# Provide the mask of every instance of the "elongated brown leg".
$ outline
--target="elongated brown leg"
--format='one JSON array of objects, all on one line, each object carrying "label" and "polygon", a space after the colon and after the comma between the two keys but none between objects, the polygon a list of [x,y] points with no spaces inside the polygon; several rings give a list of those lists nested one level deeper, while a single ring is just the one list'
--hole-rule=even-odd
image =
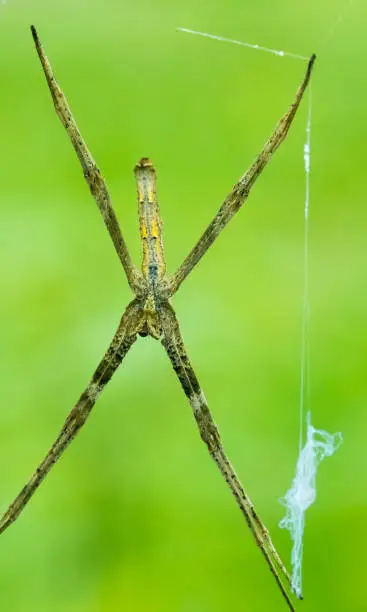
[{"label": "elongated brown leg", "polygon": [[163,325],[163,336],[162,343],[165,348],[184,391],[189,400],[202,439],[206,444],[210,454],[230,488],[251,530],[257,544],[260,548],[279,587],[290,609],[295,610],[284,586],[283,581],[289,586],[291,582],[290,577],[277,552],[272,542],[268,531],[260,519],[249,497],[245,491],[224,450],[218,430],[215,424],[203,392],[193,369],[186,351],[175,314],[171,306],[167,304],[162,309],[161,318]]},{"label": "elongated brown leg", "polygon": [[171,280],[170,295],[173,295],[177,291],[181,284],[196,265],[224,228],[234,215],[241,207],[246,200],[252,187],[274,153],[286,137],[301,101],[310,78],[312,69],[316,57],[314,54],[310,59],[304,79],[298,90],[294,101],[287,112],[279,122],[273,133],[265,145],[263,149],[247,172],[241,177],[223,203],[218,212],[203,234],[189,254],[173,276]]},{"label": "elongated brown leg", "polygon": [[80,133],[72,114],[66,98],[56,80],[50,63],[44,52],[35,28],[31,25],[31,29],[36,48],[53,100],[56,112],[67,132],[81,164],[84,176],[92,194],[97,204],[125,271],[129,284],[133,291],[138,290],[141,277],[141,273],[133,264],[128,250],[120,229],[116,215],[113,209],[110,197],[104,180]]},{"label": "elongated brown leg", "polygon": [[14,522],[27,504],[43,480],[85,423],[99,395],[105,387],[135,341],[141,315],[141,308],[133,300],[127,308],[122,318],[118,328],[106,353],[92,377],[90,382],[69,414],[59,435],[50,450],[29,481],[21,491],[0,520],[0,534]]}]

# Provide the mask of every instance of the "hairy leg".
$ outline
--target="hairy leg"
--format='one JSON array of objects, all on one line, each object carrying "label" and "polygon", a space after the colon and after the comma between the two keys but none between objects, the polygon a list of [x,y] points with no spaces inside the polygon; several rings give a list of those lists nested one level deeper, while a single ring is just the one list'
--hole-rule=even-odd
[{"label": "hairy leg", "polygon": [[247,199],[250,191],[262,171],[270,160],[273,154],[286,137],[301,101],[310,78],[313,65],[316,57],[312,56],[302,83],[298,90],[294,101],[287,112],[279,122],[273,133],[265,145],[263,149],[247,172],[241,177],[223,203],[218,212],[201,237],[182,264],[171,278],[170,295],[173,295],[177,291],[181,284],[200,260],[227,224]]},{"label": "hairy leg", "polygon": [[133,291],[138,290],[140,284],[141,274],[133,264],[128,250],[120,229],[116,215],[113,209],[110,197],[104,180],[80,133],[72,114],[66,98],[56,80],[54,76],[52,68],[40,42],[35,27],[30,26],[38,55],[40,59],[53,100],[56,112],[67,132],[81,164],[84,176],[92,194],[97,204],[125,271],[129,284]]},{"label": "hairy leg", "polygon": [[207,447],[210,454],[230,488],[251,530],[257,544],[261,550],[290,609],[295,610],[283,584],[283,580],[290,586],[290,577],[278,554],[275,549],[268,532],[259,517],[249,497],[245,491],[224,450],[219,433],[210,411],[205,397],[191,364],[185,348],[176,317],[172,308],[167,305],[162,309],[161,318],[163,325],[163,336],[162,343],[167,353],[184,391],[190,402],[200,435]]},{"label": "hairy leg", "polygon": [[27,504],[43,480],[74,438],[86,421],[99,395],[109,381],[136,339],[140,309],[133,300],[127,308],[108,349],[93,375],[91,381],[66,419],[61,431],[48,453],[31,478],[21,491],[0,520],[0,534],[14,522]]}]

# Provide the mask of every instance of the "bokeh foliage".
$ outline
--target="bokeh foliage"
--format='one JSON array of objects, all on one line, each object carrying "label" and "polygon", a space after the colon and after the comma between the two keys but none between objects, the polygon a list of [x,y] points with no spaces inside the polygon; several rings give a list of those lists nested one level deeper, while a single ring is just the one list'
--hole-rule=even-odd
[{"label": "bokeh foliage", "polygon": [[[289,0],[171,2],[10,0],[0,7],[1,160],[0,169],[0,328],[1,332],[0,503],[4,511],[47,450],[107,345],[130,294],[119,263],[81,174],[75,155],[54,113],[28,28],[34,22],[84,135],[107,180],[124,233],[135,259],[140,258],[132,167],[140,156],[150,156],[157,166],[168,266],[172,271],[179,264],[240,174],[244,171],[291,100],[304,71],[303,63],[177,33],[177,24],[302,54],[320,54],[313,80],[312,182],[310,256],[312,314],[311,343],[311,387],[315,426],[344,433],[344,446],[319,471],[317,504],[308,512],[305,545],[305,601],[298,607],[306,612],[365,610],[366,468],[366,268],[365,143],[367,91],[365,83],[365,5],[356,1],[337,23],[347,1],[294,3]],[[0,539],[0,608],[12,612],[108,612],[113,610],[199,612],[284,610],[284,604],[240,514],[199,439],[188,406],[159,343],[140,340],[100,400],[87,426],[50,475],[18,522]],[[303,236],[303,147],[306,110],[303,106],[288,139],[252,193],[248,203],[174,299],[187,346],[224,439],[225,446],[285,559],[291,554],[288,534],[276,528],[283,511],[277,500],[291,483],[297,453],[299,366]]]}]

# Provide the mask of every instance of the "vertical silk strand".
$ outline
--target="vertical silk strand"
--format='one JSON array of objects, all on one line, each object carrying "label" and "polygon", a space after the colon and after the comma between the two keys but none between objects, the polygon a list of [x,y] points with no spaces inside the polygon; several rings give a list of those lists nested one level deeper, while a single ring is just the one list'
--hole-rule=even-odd
[{"label": "vertical silk strand", "polygon": [[[312,505],[316,499],[316,475],[319,464],[326,457],[332,456],[342,442],[341,433],[331,434],[323,430],[314,429],[311,422],[310,379],[310,310],[309,287],[309,234],[310,200],[311,148],[312,104],[311,84],[309,90],[306,136],[303,150],[305,177],[304,224],[303,291],[301,333],[299,415],[299,454],[296,466],[296,472],[291,487],[280,501],[286,509],[285,517],[280,521],[280,527],[289,530],[293,543],[291,556],[292,572],[292,589],[298,598],[302,599],[302,579],[303,543],[306,509]],[[179,31],[270,53],[280,57],[286,56],[305,61],[307,57],[258,45],[184,28],[177,28]],[[341,21],[340,16],[336,25]]]},{"label": "vertical silk strand", "polygon": [[[286,507],[286,514],[280,523],[280,527],[289,530],[293,544],[291,556],[292,572],[292,589],[298,598],[302,599],[302,580],[303,544],[305,521],[305,511],[316,501],[316,474],[318,466],[324,458],[332,455],[338,448],[342,440],[341,433],[331,434],[325,431],[315,429],[311,423],[310,388],[310,330],[309,267],[309,234],[310,198],[311,142],[312,101],[311,86],[309,92],[306,132],[304,147],[305,191],[304,218],[304,269],[303,298],[301,332],[299,425],[300,429],[299,440],[299,455],[296,466],[296,473],[291,487],[280,501]],[[304,427],[305,423],[307,427],[305,441],[304,438]],[[305,419],[305,410],[308,414]]]},{"label": "vertical silk strand", "polygon": [[311,154],[311,130],[312,108],[312,91],[310,82],[309,86],[307,122],[306,129],[306,137],[304,145],[305,192],[304,217],[304,228],[303,287],[303,300],[301,330],[300,391],[299,432],[299,453],[303,444],[305,409],[310,410],[309,375],[310,358],[309,351],[309,330],[310,312],[309,289],[309,215],[310,193],[310,176]]}]

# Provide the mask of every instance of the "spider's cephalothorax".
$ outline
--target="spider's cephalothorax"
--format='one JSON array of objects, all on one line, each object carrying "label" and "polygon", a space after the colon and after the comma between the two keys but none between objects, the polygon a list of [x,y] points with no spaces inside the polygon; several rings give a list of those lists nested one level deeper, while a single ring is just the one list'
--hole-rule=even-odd
[{"label": "spider's cephalothorax", "polygon": [[300,103],[309,80],[315,56],[311,58],[306,73],[293,103],[250,168],[237,182],[225,200],[214,218],[176,272],[170,277],[166,276],[162,237],[162,227],[156,191],[156,174],[151,162],[146,158],[141,159],[135,169],[138,193],[140,228],[143,250],[142,272],[133,264],[125,242],[103,178],[78,129],[66,99],[54,76],[51,66],[44,52],[34,27],[32,33],[57,113],[69,136],[80,161],[84,176],[101,213],[125,272],[129,284],[135,296],[124,312],[114,337],[85,390],[67,417],[59,435],[39,467],[0,520],[0,533],[13,523],[30,499],[42,481],[85,423],[99,395],[109,381],[139,335],[160,339],[191,406],[200,434],[219,470],[231,489],[251,531],[267,562],[290,609],[294,608],[286,589],[290,587],[290,578],[275,549],[268,532],[260,519],[224,451],[219,433],[213,419],[206,399],[189,359],[174,311],[168,299],[175,294],[182,283],[236,212],[246,200],[253,185],[275,151],[286,136]]},{"label": "spider's cephalothorax", "polygon": [[160,320],[160,316],[159,311],[161,307],[157,302],[156,298],[153,293],[149,293],[147,298],[144,301],[142,308],[143,317],[142,320],[142,324],[138,332],[140,336],[144,337],[149,335],[156,339],[160,339],[162,335],[162,326]]}]

